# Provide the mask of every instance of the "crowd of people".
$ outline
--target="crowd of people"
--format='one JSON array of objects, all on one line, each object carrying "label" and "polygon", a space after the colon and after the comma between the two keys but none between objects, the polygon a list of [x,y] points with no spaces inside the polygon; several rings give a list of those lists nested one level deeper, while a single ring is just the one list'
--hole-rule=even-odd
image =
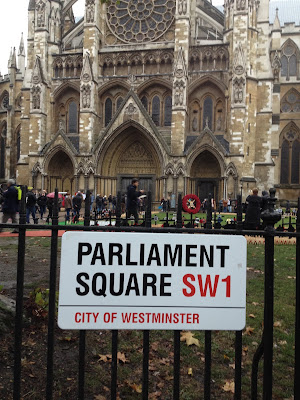
[{"label": "crowd of people", "polygon": [[[39,219],[49,223],[53,216],[54,197],[54,193],[47,194],[45,190],[38,191],[29,186],[26,195],[26,223],[38,223]],[[13,224],[17,224],[17,215],[22,194],[20,187],[16,185],[14,180],[10,179],[4,187],[0,186],[0,202],[3,214],[2,223],[7,223],[10,218]],[[126,214],[127,219],[133,217],[137,225],[139,217],[139,212],[144,211],[145,199],[144,191],[138,189],[139,185],[138,179],[133,179],[127,189],[127,193],[124,193],[121,200],[121,212]],[[261,196],[258,195],[258,189],[254,188],[251,193],[246,199],[243,210],[245,214],[244,228],[249,229],[259,229],[261,213],[266,207],[267,203],[268,192],[263,191]],[[87,194],[83,191],[79,191],[72,195],[68,192],[59,193],[59,208],[65,211],[65,218],[67,222],[77,222],[80,217],[80,213]],[[98,218],[107,218],[116,212],[117,198],[111,194],[109,196],[98,194],[94,197],[91,193],[91,203],[90,210],[95,212]],[[236,202],[228,198],[219,201],[217,210],[215,200],[211,198],[211,203],[212,211],[217,211],[220,213],[231,213],[236,211]],[[170,211],[170,200],[167,198],[162,198],[160,202],[160,209],[164,212]],[[296,215],[296,209],[291,207],[289,201],[286,201],[285,213],[292,215]],[[204,199],[201,204],[200,212],[207,212],[209,199]],[[14,233],[18,232],[17,226],[13,231]],[[277,211],[283,213],[281,208]]]}]

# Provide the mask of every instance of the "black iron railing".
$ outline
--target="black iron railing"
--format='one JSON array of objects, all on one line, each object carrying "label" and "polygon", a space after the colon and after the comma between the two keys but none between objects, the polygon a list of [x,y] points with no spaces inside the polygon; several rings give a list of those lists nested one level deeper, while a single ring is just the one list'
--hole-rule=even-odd
[{"label": "black iron railing", "polygon": [[[58,198],[58,190],[55,191],[52,225],[26,225],[26,207],[25,200],[26,190],[24,186],[20,210],[19,226],[16,305],[15,328],[13,399],[21,400],[22,365],[21,361],[22,346],[25,250],[26,232],[29,228],[36,230],[51,230],[49,293],[46,393],[46,400],[53,399],[55,339],[56,309],[55,301],[57,268],[58,230],[79,231],[153,232],[158,234],[163,232],[176,233],[205,234],[246,235],[253,236],[259,235],[265,238],[265,267],[264,328],[261,343],[257,346],[252,365],[251,388],[251,399],[255,400],[259,397],[258,388],[258,367],[263,356],[263,399],[272,400],[273,339],[274,277],[274,236],[290,237],[296,237],[296,290],[295,295],[296,307],[295,330],[294,399],[300,399],[300,210],[300,197],[298,201],[298,210],[296,228],[296,232],[275,231],[274,225],[281,217],[274,211],[275,197],[275,190],[271,188],[268,200],[268,208],[261,214],[265,227],[263,231],[251,231],[243,230],[241,197],[238,195],[236,221],[232,229],[213,229],[213,215],[209,198],[205,229],[193,229],[193,224],[183,227],[182,200],[179,194],[176,218],[176,226],[152,227],[151,200],[151,193],[148,193],[145,215],[142,226],[127,226],[127,220],[121,218],[121,194],[118,193],[114,226],[90,226],[91,215],[90,210],[90,191],[86,192],[84,225],[59,225]],[[79,336],[78,389],[77,397],[81,400],[85,398],[86,348],[86,331],[80,330]],[[234,399],[241,399],[243,395],[242,380],[242,332],[238,330],[235,334],[235,390]],[[205,331],[204,399],[211,399],[212,345],[212,331]],[[174,330],[173,400],[180,400],[180,331]],[[150,339],[149,330],[144,330],[143,335],[142,400],[148,399],[149,387],[149,351]],[[111,340],[112,354],[110,399],[117,400],[117,373],[118,331],[113,329]],[[1,228],[14,227],[14,225],[0,224]]]}]

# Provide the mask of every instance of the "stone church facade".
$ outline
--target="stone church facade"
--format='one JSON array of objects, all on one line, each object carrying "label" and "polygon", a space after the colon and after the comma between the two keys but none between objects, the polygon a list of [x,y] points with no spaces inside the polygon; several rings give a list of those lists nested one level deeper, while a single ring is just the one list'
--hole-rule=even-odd
[{"label": "stone church facade", "polygon": [[225,0],[224,15],[207,0],[112,0],[106,5],[97,0],[85,0],[85,16],[76,22],[71,8],[77,0],[29,0],[28,16],[27,60],[25,64],[25,47],[22,39],[18,53],[14,50],[10,56],[8,74],[0,77],[0,181],[16,176],[17,183],[32,185],[37,189],[72,191],[91,189],[103,195],[125,190],[132,177],[139,177],[143,188],[152,190],[156,200],[178,193],[196,193],[202,200],[211,192],[216,200],[229,197],[234,198],[242,190],[244,198],[254,186],[263,190],[275,185],[280,199],[296,199],[300,192],[300,27],[292,23],[281,25],[277,14],[273,23],[269,23],[269,0]]}]

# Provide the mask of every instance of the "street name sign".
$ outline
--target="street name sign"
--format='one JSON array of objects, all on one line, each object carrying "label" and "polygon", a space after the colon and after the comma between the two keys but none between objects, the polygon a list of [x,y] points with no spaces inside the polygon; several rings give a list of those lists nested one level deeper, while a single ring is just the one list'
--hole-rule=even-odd
[{"label": "street name sign", "polygon": [[195,234],[88,232],[69,232],[63,234],[62,243],[59,292],[58,326],[63,329],[105,329],[220,330],[241,330],[245,327],[246,313],[246,264],[247,246],[246,239],[241,236]]}]

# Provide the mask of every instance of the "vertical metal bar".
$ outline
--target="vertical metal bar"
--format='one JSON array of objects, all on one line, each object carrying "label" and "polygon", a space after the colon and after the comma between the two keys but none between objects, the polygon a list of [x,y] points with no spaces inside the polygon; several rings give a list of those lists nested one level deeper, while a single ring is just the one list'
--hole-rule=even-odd
[{"label": "vertical metal bar", "polygon": [[212,229],[212,197],[211,193],[209,193],[208,200],[207,215],[206,224],[206,228],[208,229]]},{"label": "vertical metal bar", "polygon": [[175,330],[174,333],[174,374],[173,395],[173,400],[179,400],[180,398],[180,330]]},{"label": "vertical metal bar", "polygon": [[[235,340],[235,395],[234,399],[236,400],[240,400],[241,398],[241,389],[242,381],[241,377],[242,373],[242,331],[236,331]],[[239,230],[243,229],[242,228],[242,202],[241,195],[237,195],[237,221],[236,228]]]},{"label": "vertical metal bar", "polygon": [[211,331],[205,331],[205,363],[204,384],[204,399],[206,400],[210,400],[211,398]]},{"label": "vertical metal bar", "polygon": [[238,230],[242,230],[243,226],[242,219],[242,197],[241,195],[237,195],[237,228]]},{"label": "vertical metal bar", "polygon": [[176,228],[182,228],[182,195],[180,192],[178,195],[177,216]]},{"label": "vertical metal bar", "polygon": [[146,215],[145,226],[151,228],[152,222],[152,193],[149,191],[147,194],[147,202]]},{"label": "vertical metal bar", "polygon": [[111,374],[111,400],[116,400],[117,396],[117,362],[118,342],[118,330],[112,330],[112,353]]},{"label": "vertical metal bar", "polygon": [[273,364],[273,331],[274,309],[274,235],[275,231],[274,226],[276,222],[280,220],[281,216],[274,210],[274,206],[277,199],[275,197],[276,190],[272,187],[270,190],[270,197],[268,197],[268,208],[262,212],[262,219],[266,226],[265,230],[266,234],[265,239],[265,286],[264,288],[265,292],[264,297],[264,331],[263,335],[264,351],[264,361],[263,392],[263,400],[272,400],[272,388],[273,378],[272,374]]},{"label": "vertical metal bar", "polygon": [[[56,305],[56,285],[57,263],[58,235],[58,229],[52,230],[51,241],[50,269],[49,286],[49,302],[48,325],[48,334],[47,357],[47,374],[46,397],[47,400],[51,400],[53,397],[53,373],[54,369],[53,366],[54,344],[55,323]],[[58,225],[58,190],[56,187],[55,192],[53,210],[52,225],[53,227]]]},{"label": "vertical metal bar", "polygon": [[[79,366],[78,373],[78,398],[79,400],[83,400],[85,395],[85,361],[86,339],[86,331],[84,330],[80,330],[79,333],[79,363],[78,368]],[[87,190],[85,202],[84,227],[85,226],[90,226],[90,210],[91,194],[90,190]]]},{"label": "vertical metal bar", "polygon": [[149,386],[149,330],[145,330],[144,332],[143,330],[143,384],[142,391],[143,389],[142,395],[142,399],[144,400],[148,400]]},{"label": "vertical metal bar", "polygon": [[23,317],[23,302],[24,280],[25,249],[26,225],[26,187],[22,186],[22,192],[21,207],[19,216],[19,227],[18,250],[17,273],[17,280],[16,303],[15,326],[14,355],[14,373],[13,396],[13,400],[19,400],[21,395],[21,363],[22,341]]},{"label": "vertical metal bar", "polygon": [[[297,236],[296,243],[296,309],[295,332],[295,360],[294,381],[294,398],[296,399],[300,398],[300,238]],[[300,233],[300,196],[298,199],[298,207],[296,225],[296,232]]]},{"label": "vertical metal bar", "polygon": [[121,226],[121,200],[122,200],[121,196],[121,192],[119,191],[118,190],[117,196],[116,213],[116,226],[119,227]]},{"label": "vertical metal bar", "polygon": [[241,399],[241,395],[242,377],[241,378],[242,372],[242,331],[236,331],[235,340],[235,394],[234,398],[235,400],[239,400]]}]

